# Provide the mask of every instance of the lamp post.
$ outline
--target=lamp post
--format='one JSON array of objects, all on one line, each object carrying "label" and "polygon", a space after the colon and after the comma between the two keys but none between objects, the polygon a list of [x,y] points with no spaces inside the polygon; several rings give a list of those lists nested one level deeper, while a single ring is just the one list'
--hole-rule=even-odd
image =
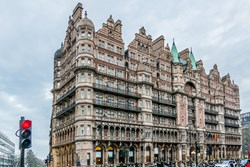
[{"label": "lamp post", "polygon": [[104,151],[102,147],[102,136],[103,122],[103,118],[107,116],[104,114],[102,114],[101,119],[101,130],[100,128],[101,136],[100,140],[101,152],[101,167],[102,167],[103,163],[103,151]]},{"label": "lamp post", "polygon": [[190,159],[189,161],[190,167],[192,167],[191,157],[191,153],[192,139],[191,131],[192,127],[192,121],[189,121],[189,126],[188,124],[189,129],[189,133],[190,147],[189,153]]}]

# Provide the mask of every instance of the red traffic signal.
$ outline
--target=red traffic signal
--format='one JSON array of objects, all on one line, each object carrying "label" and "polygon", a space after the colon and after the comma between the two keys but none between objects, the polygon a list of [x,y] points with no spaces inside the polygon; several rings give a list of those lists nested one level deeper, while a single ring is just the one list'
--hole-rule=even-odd
[{"label": "red traffic signal", "polygon": [[31,132],[32,128],[32,122],[31,120],[27,120],[21,119],[20,122],[20,127],[19,142],[19,148],[21,149],[30,148],[31,146],[31,138],[32,130]]},{"label": "red traffic signal", "polygon": [[21,127],[24,129],[27,129],[31,127],[32,123],[30,120],[25,120],[21,123]]}]

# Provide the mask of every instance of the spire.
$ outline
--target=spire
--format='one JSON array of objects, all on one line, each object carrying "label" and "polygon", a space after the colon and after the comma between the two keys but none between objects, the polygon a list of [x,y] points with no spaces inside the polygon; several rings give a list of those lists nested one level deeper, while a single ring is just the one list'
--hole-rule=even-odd
[{"label": "spire", "polygon": [[174,39],[173,37],[173,42],[171,50],[171,53],[173,57],[173,63],[177,63],[181,61],[179,61],[179,56],[176,45],[175,44]]},{"label": "spire", "polygon": [[197,70],[196,62],[194,56],[192,52],[192,47],[190,48],[189,59],[191,60],[192,70]]}]

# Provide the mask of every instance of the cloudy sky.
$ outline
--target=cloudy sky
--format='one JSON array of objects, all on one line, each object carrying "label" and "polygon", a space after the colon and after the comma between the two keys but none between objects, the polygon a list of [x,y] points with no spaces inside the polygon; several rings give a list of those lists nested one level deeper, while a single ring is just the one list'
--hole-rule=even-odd
[{"label": "cloudy sky", "polygon": [[[208,74],[213,65],[216,63],[220,72],[221,77],[229,73],[231,77],[240,87],[242,112],[247,112],[250,107],[250,34],[250,0],[244,0],[237,1],[233,0],[212,0],[208,1],[188,0],[148,1],[150,0],[107,0],[103,1],[97,0],[80,1],[83,5],[84,9],[88,11],[88,17],[95,23],[96,32],[108,18],[112,14],[114,20],[121,19],[123,26],[123,37],[126,47],[141,27],[144,26],[147,32],[154,39],[163,34],[166,42],[171,44],[174,37],[179,52],[180,51],[192,47],[196,60],[202,60]],[[68,20],[68,16],[72,14],[72,10],[79,1],[74,0],[11,0],[13,1],[0,0],[0,95],[0,130],[8,136],[16,145],[16,152],[19,153],[18,148],[18,139],[15,135],[16,130],[18,129],[20,116],[24,116],[33,121],[33,144],[32,149],[40,159],[44,159],[48,153],[49,129],[51,111],[52,97],[50,91],[52,89],[53,67],[53,54],[59,47],[64,38]]]}]

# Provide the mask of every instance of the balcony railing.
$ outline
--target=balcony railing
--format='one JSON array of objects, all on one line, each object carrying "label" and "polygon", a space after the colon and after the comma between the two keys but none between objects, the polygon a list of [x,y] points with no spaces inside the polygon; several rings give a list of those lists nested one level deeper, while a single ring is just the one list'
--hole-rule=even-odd
[{"label": "balcony railing", "polygon": [[73,124],[75,122],[75,118],[74,117],[70,119],[62,123],[61,123],[55,127],[56,130],[60,129],[69,125]]},{"label": "balcony railing", "polygon": [[156,109],[152,109],[153,114],[158,115],[169,117],[174,118],[178,117],[177,116],[176,112],[171,112],[163,111]]},{"label": "balcony railing", "polygon": [[152,97],[152,101],[158,103],[162,104],[166,104],[174,106],[176,106],[176,102],[172,100],[169,100],[160,98],[153,96]]},{"label": "balcony railing", "polygon": [[219,113],[217,111],[209,109],[205,109],[205,113],[210,114],[217,115]]},{"label": "balcony railing", "polygon": [[229,118],[238,120],[239,118],[239,116],[229,114],[225,113],[224,116],[225,118]]},{"label": "balcony railing", "polygon": [[218,121],[213,119],[205,119],[205,123],[213,124],[217,125],[218,123]]},{"label": "balcony railing", "polygon": [[130,90],[125,90],[117,88],[104,85],[100,84],[98,84],[94,83],[93,85],[95,89],[101,90],[105,91],[110,92],[113,94],[123,95],[124,96],[136,98],[141,98],[141,95],[135,92],[129,91]]},{"label": "balcony railing", "polygon": [[134,120],[136,119],[131,119],[131,120],[127,118],[125,119],[118,118],[114,117],[103,117],[99,115],[97,115],[96,117],[95,115],[96,121],[102,121],[100,120],[106,121],[110,121],[114,123],[116,122],[117,123],[123,123],[138,124],[142,124],[143,122],[144,121]]},{"label": "balcony railing", "polygon": [[142,140],[138,137],[134,137],[130,136],[131,137],[125,136],[117,136],[113,135],[113,136],[103,134],[101,138],[101,135],[94,135],[93,138],[95,140],[107,140],[122,141],[139,141]]},{"label": "balcony railing", "polygon": [[95,100],[97,99],[93,100],[94,104],[100,106],[104,107],[108,107],[116,109],[126,110],[129,111],[133,111],[140,112],[141,110],[141,108],[136,106],[128,105],[130,104],[125,104],[114,102],[105,101],[101,100]]},{"label": "balcony railing", "polygon": [[66,92],[66,93],[56,100],[56,104],[57,104],[63,100],[74,92],[76,88],[74,87],[72,88]]},{"label": "balcony railing", "polygon": [[225,126],[231,127],[235,127],[238,128],[239,126],[239,124],[233,123],[231,123],[225,122]]},{"label": "balcony railing", "polygon": [[153,137],[153,142],[163,142],[172,143],[176,143],[179,141],[177,139],[173,139],[165,137],[161,138],[162,137]]},{"label": "balcony railing", "polygon": [[66,113],[74,108],[76,104],[75,103],[74,101],[73,103],[72,103],[68,106],[60,111],[56,113],[56,117],[58,117]]}]

